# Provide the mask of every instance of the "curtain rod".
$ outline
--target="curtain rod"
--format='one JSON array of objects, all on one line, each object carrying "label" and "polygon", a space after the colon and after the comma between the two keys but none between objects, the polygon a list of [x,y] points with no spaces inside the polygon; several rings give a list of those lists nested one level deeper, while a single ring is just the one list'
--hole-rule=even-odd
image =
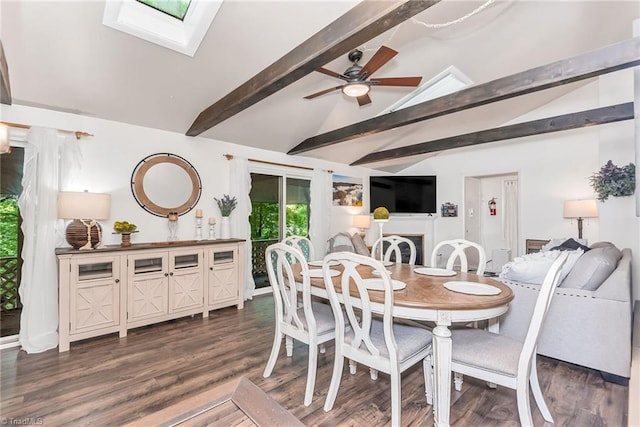
[{"label": "curtain rod", "polygon": [[[73,133],[78,140],[82,137],[94,136],[95,135],[82,131],[73,131],[60,129],[56,129],[60,132],[69,133]],[[19,128],[24,129],[29,129],[33,126],[29,125],[6,122],[2,121],[4,122],[0,122],[1,123],[9,127]]]},{"label": "curtain rod", "polygon": [[[307,170],[314,170],[314,168],[287,164],[256,159],[248,158],[247,160],[251,162],[266,164],[271,165],[287,167],[300,169]],[[223,154],[223,155],[227,160],[231,160],[235,157],[231,154]],[[328,173],[332,173],[335,171],[331,170],[327,170]]]}]

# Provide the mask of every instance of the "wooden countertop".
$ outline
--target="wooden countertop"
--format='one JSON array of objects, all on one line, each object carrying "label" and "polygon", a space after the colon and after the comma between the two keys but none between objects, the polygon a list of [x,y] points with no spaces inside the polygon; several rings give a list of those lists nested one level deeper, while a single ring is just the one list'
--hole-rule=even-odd
[{"label": "wooden countertop", "polygon": [[74,254],[89,254],[111,252],[150,249],[156,249],[180,247],[212,245],[245,242],[245,239],[218,239],[214,240],[190,240],[164,241],[143,243],[139,243],[124,247],[120,245],[107,245],[103,248],[90,250],[78,250],[71,247],[56,248],[55,253],[57,255]]}]

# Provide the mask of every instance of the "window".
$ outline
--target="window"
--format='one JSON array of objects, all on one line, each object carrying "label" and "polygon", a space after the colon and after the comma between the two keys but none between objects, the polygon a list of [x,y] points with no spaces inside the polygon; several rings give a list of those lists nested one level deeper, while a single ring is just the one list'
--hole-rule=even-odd
[{"label": "window", "polygon": [[[145,40],[193,57],[198,48],[221,5],[222,0],[141,0],[137,1],[123,0],[110,0],[105,2],[103,24],[110,27]],[[176,16],[182,14],[182,19]]]},{"label": "window", "polygon": [[293,177],[286,174],[276,175],[265,173],[251,173],[252,184],[250,194],[252,209],[249,219],[251,227],[252,251],[252,271],[256,288],[269,286],[264,256],[266,248],[271,244],[279,242],[286,237],[294,235],[308,237],[310,216],[310,178],[298,177]]},{"label": "window", "polygon": [[186,14],[190,4],[191,0],[137,0],[137,1],[176,18],[182,21]]},{"label": "window", "polygon": [[385,114],[396,111],[436,98],[458,91],[474,83],[470,79],[454,66],[451,66],[416,89],[407,96],[381,113]]}]

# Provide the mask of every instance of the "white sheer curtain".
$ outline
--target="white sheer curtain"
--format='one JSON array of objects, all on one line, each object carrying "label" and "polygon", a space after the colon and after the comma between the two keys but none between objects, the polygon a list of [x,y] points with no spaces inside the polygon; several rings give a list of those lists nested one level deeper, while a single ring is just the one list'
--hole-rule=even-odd
[{"label": "white sheer curtain", "polygon": [[238,201],[237,207],[232,216],[236,219],[232,221],[232,237],[236,237],[245,239],[244,268],[245,268],[244,299],[252,299],[255,288],[255,284],[252,273],[252,251],[251,230],[249,219],[252,208],[250,197],[251,183],[251,177],[249,169],[248,159],[235,156],[231,161],[230,174],[230,188],[231,196],[237,197]]},{"label": "white sheer curtain", "polygon": [[57,195],[72,175],[79,158],[79,150],[78,143],[73,135],[60,135],[57,130],[32,127],[28,134],[25,148],[22,184],[23,188],[18,203],[23,221],[21,226],[24,237],[24,241],[21,255],[23,262],[19,294],[23,305],[19,338],[22,349],[31,354],[54,348],[58,345],[58,278],[55,248],[64,242],[64,223],[57,219],[56,210]]},{"label": "white sheer curtain", "polygon": [[507,246],[512,252],[512,257],[515,257],[519,255],[518,250],[518,180],[505,180],[503,183],[504,205],[503,226],[503,237]]},{"label": "white sheer curtain", "polygon": [[310,228],[309,235],[314,247],[314,252],[317,258],[324,257],[327,242],[329,238],[331,220],[332,204],[332,174],[324,170],[319,169],[315,169],[312,176],[310,189],[311,193],[311,207]]}]

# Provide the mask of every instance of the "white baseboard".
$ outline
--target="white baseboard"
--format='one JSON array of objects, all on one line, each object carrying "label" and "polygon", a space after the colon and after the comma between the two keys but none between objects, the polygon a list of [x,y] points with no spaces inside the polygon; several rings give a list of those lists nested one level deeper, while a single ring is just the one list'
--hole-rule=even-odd
[{"label": "white baseboard", "polygon": [[0,340],[0,350],[16,347],[19,347],[20,345],[18,338],[18,335],[11,335],[13,336],[1,337]]},{"label": "white baseboard", "polygon": [[255,289],[253,293],[253,296],[257,296],[261,295],[272,294],[272,287],[270,286],[262,288],[256,289]]}]

